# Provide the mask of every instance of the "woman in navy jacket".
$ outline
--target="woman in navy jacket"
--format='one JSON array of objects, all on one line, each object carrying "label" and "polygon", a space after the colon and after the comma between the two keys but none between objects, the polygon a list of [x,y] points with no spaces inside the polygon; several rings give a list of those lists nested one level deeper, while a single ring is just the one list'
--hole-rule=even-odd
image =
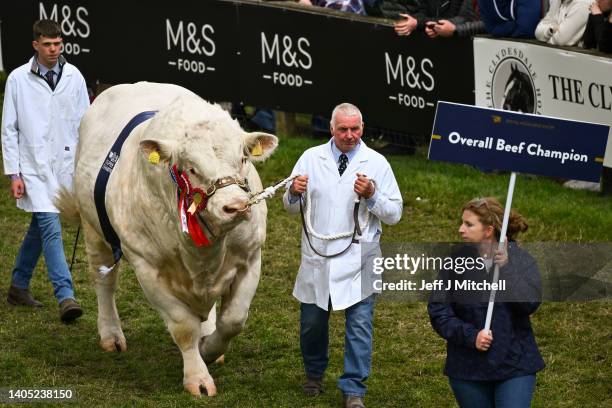
[{"label": "woman in navy jacket", "polygon": [[496,199],[490,197],[472,200],[465,205],[462,212],[462,223],[459,231],[465,244],[453,256],[470,255],[484,259],[483,264],[461,274],[442,270],[439,277],[457,281],[468,279],[479,282],[491,279],[493,263],[500,264],[499,279],[505,281],[506,291],[498,291],[492,317],[491,331],[483,330],[487,309],[488,292],[481,292],[478,297],[463,290],[451,290],[432,294],[428,307],[431,324],[438,334],[447,340],[447,357],[444,372],[449,378],[450,385],[460,406],[480,408],[495,407],[529,407],[535,385],[535,373],[543,368],[545,364],[538,350],[529,317],[539,307],[541,295],[540,277],[536,262],[529,254],[518,247],[514,241],[516,235],[528,228],[524,218],[515,212],[511,213],[507,233],[510,242],[506,251],[496,251],[504,209]]}]

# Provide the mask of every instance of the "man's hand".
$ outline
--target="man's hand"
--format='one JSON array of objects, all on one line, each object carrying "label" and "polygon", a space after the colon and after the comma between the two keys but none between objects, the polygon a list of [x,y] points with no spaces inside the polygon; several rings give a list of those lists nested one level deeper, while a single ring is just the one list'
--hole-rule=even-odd
[{"label": "man's hand", "polygon": [[425,31],[426,35],[430,38],[436,38],[438,35],[437,31],[435,29],[436,23],[432,21],[429,21],[425,23]]},{"label": "man's hand", "polygon": [[368,199],[372,197],[375,192],[375,188],[372,182],[365,174],[357,173],[357,178],[354,185],[354,191],[361,197]]},{"label": "man's hand", "polygon": [[12,179],[11,182],[11,191],[12,195],[15,199],[19,199],[22,198],[25,193],[25,185],[22,178],[18,177],[19,178]]},{"label": "man's hand", "polygon": [[306,175],[302,175],[293,180],[293,181],[289,189],[290,193],[293,195],[300,195],[306,191],[307,187],[308,180],[308,176]]},{"label": "man's hand", "polygon": [[475,343],[475,347],[480,351],[487,351],[490,347],[491,344],[493,340],[492,332],[490,330],[486,330],[482,329],[478,334]]},{"label": "man's hand", "polygon": [[415,18],[407,14],[400,13],[399,15],[403,18],[402,19],[394,23],[394,28],[396,33],[401,36],[407,36],[411,34],[417,27],[418,22]]},{"label": "man's hand", "polygon": [[439,20],[437,24],[434,27],[435,32],[440,36],[443,37],[452,37],[454,33],[456,28],[455,24],[454,24],[448,20]]},{"label": "man's hand", "polygon": [[312,4],[311,0],[298,0],[298,3],[304,5],[312,6]]}]

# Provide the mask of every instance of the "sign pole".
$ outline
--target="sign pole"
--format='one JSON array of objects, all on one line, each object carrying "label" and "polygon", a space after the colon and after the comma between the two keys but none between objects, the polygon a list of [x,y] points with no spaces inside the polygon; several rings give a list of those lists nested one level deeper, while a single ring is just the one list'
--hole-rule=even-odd
[{"label": "sign pole", "polygon": [[[507,229],[512,202],[516,178],[516,172],[512,172],[510,178],[505,206],[503,222],[498,245],[498,250],[502,250],[505,244]],[[491,322],[494,304],[495,303],[496,289],[492,289],[490,294],[484,330],[490,331]],[[493,288],[498,283],[499,275],[499,265],[495,264],[492,284],[493,282]]]}]

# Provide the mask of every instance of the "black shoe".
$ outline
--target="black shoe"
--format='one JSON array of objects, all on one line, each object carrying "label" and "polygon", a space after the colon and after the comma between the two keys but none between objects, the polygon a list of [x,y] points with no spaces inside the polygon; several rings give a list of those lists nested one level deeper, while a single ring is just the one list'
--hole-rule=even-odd
[{"label": "black shoe", "polygon": [[43,304],[35,299],[33,297],[28,289],[22,289],[15,286],[11,284],[9,291],[8,290],[7,302],[12,305],[26,306],[37,307],[43,307]]},{"label": "black shoe", "polygon": [[307,378],[307,381],[302,386],[304,394],[308,396],[317,396],[325,392],[322,385],[322,378],[316,379],[311,378]]},{"label": "black shoe", "polygon": [[62,301],[59,306],[60,319],[64,322],[69,323],[80,317],[84,313],[79,305],[74,299],[69,298]]}]

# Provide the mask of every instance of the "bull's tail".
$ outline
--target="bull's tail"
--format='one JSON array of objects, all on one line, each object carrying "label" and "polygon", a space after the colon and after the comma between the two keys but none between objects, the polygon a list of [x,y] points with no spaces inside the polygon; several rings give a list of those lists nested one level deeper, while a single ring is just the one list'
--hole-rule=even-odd
[{"label": "bull's tail", "polygon": [[56,207],[60,212],[62,219],[71,224],[78,225],[80,222],[80,215],[75,193],[65,187],[61,187],[59,193],[54,199],[54,203]]}]

